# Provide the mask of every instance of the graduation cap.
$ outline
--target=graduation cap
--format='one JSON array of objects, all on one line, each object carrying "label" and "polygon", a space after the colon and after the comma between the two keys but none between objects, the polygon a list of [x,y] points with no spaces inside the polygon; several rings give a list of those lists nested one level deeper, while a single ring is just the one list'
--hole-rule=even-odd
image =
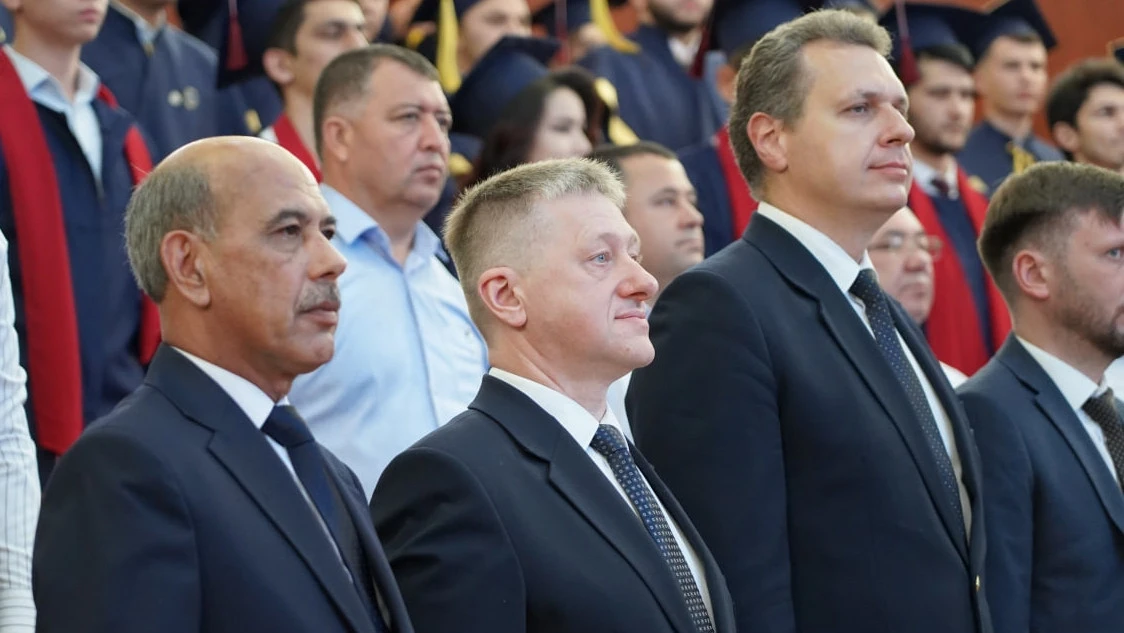
[{"label": "graduation cap", "polygon": [[[457,62],[457,53],[459,34],[459,20],[481,0],[421,0],[411,20],[412,24],[432,22],[436,24],[436,32],[432,34],[434,50],[433,61],[438,71],[440,82],[446,93],[453,94],[458,90],[462,81]],[[416,50],[429,39],[429,31],[414,28],[407,34],[406,45]]]},{"label": "graduation cap", "polygon": [[623,36],[617,28],[611,13],[611,8],[626,5],[628,0],[553,0],[533,15],[534,23],[543,26],[549,34],[561,40],[565,40],[568,34],[578,30],[587,24],[594,23],[604,35],[609,46],[619,51],[633,53],[638,52],[639,48],[635,43]]},{"label": "graduation cap", "polygon": [[1118,62],[1124,63],[1124,37],[1109,44],[1109,54],[1115,58]]},{"label": "graduation cap", "polygon": [[459,90],[453,95],[450,104],[453,115],[453,131],[481,138],[498,122],[504,110],[524,89],[550,72],[547,65],[560,47],[560,43],[555,39],[506,36],[496,43],[464,78]]},{"label": "graduation cap", "polygon": [[982,59],[993,42],[1001,36],[1036,36],[1041,39],[1047,50],[1052,49],[1057,43],[1055,36],[1035,0],[1008,0],[977,20],[977,29],[971,41],[967,42],[973,55],[977,60]]},{"label": "graduation cap", "polygon": [[943,45],[959,45],[967,48],[966,42],[971,40],[975,31],[974,26],[984,19],[984,14],[955,6],[918,3],[900,3],[894,12],[886,14],[879,23],[888,30],[893,37],[892,59],[896,70],[905,85],[911,85],[919,79],[916,56],[916,52]]},{"label": "graduation cap", "polygon": [[713,34],[709,47],[722,50],[729,59],[733,59],[738,53],[747,49],[769,32],[782,24],[800,17],[810,10],[839,8],[861,6],[878,15],[877,10],[864,0],[716,0],[712,18]]}]

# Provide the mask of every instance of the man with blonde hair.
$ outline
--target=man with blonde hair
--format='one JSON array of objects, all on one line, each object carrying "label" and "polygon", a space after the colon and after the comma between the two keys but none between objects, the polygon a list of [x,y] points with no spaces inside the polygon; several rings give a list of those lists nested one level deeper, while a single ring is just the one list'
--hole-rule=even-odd
[{"label": "man with blonde hair", "polygon": [[445,235],[474,319],[486,340],[493,365],[468,410],[394,459],[380,479],[371,503],[372,514],[418,632],[526,632],[644,631],[648,633],[733,631],[733,614],[722,574],[686,515],[642,457],[624,438],[605,397],[609,384],[653,359],[644,304],[657,292],[656,280],[639,265],[639,238],[623,217],[624,187],[606,166],[584,158],[526,164],[493,177],[467,192],[447,220]]},{"label": "man with blonde hair", "polygon": [[722,566],[735,601],[739,630],[814,633],[970,633],[990,630],[981,582],[984,535],[979,517],[978,461],[960,405],[914,321],[881,291],[866,250],[878,228],[906,204],[911,181],[907,93],[886,59],[891,42],[886,30],[851,13],[830,10],[811,13],[774,29],[757,43],[741,68],[729,128],[736,159],[759,205],[742,239],[678,277],[662,294],[651,316],[655,362],[634,372],[626,402],[637,443],[683,503]]}]

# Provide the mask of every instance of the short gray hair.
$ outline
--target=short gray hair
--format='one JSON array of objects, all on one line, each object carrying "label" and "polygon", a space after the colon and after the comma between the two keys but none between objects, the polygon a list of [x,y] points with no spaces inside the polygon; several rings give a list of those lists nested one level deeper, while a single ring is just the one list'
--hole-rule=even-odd
[{"label": "short gray hair", "polygon": [[331,61],[320,74],[314,91],[313,108],[315,142],[318,155],[322,158],[323,135],[322,126],[327,117],[368,97],[372,75],[382,61],[391,60],[401,64],[424,78],[439,81],[437,69],[423,56],[415,51],[395,45],[379,43],[343,53]]},{"label": "short gray hair", "polygon": [[446,218],[444,229],[445,242],[456,267],[472,319],[485,336],[489,313],[475,290],[480,277],[486,270],[499,266],[519,266],[533,247],[534,227],[539,205],[570,196],[597,194],[608,199],[620,210],[625,204],[625,191],[622,182],[606,164],[581,157],[543,161],[521,165],[491,177],[466,191]]},{"label": "short gray hair", "polygon": [[891,40],[887,30],[868,20],[846,10],[821,10],[815,11],[777,27],[761,38],[741,64],[737,78],[735,102],[731,109],[729,128],[731,145],[742,174],[752,190],[759,196],[764,183],[766,170],[746,132],[749,119],[759,111],[788,124],[796,123],[803,114],[803,105],[812,84],[805,65],[803,50],[806,45],[819,41],[826,41],[872,48],[884,57],[890,54]]},{"label": "short gray hair", "polygon": [[157,303],[162,302],[166,293],[168,276],[161,259],[161,246],[164,238],[169,232],[180,230],[191,232],[209,241],[215,238],[218,213],[217,205],[207,173],[197,166],[181,165],[181,161],[159,167],[149,174],[132,196],[126,210],[125,221],[126,248],[131,268],[141,290]]}]

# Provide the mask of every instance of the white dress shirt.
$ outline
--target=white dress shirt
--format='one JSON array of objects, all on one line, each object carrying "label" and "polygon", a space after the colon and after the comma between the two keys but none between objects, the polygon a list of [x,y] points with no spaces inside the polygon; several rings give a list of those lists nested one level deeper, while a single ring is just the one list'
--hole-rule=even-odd
[{"label": "white dress shirt", "polygon": [[36,614],[31,585],[33,539],[40,507],[40,489],[35,448],[30,436],[24,407],[26,399],[26,374],[20,363],[17,334],[14,328],[15,313],[8,264],[8,242],[0,233],[0,358],[0,500],[0,529],[0,631],[7,633],[34,633]]},{"label": "white dress shirt", "polygon": [[[566,395],[539,383],[493,367],[487,373],[521,391],[563,426],[613,486],[639,519],[639,513],[618,481],[607,459],[590,446],[600,424],[606,424],[622,430],[611,409],[607,407],[605,415],[599,422],[584,408]],[[665,516],[679,548],[684,556],[712,619],[713,614],[706,576],[701,562],[694,549],[686,539],[676,522],[653,490],[653,495]]]},{"label": "white dress shirt", "polygon": [[954,163],[954,168],[951,172],[942,174],[934,168],[919,160],[914,160],[912,173],[913,181],[917,183],[925,193],[931,197],[941,194],[932,182],[939,177],[950,187],[948,197],[954,200],[959,198],[957,171]]},{"label": "white dress shirt", "polygon": [[65,116],[69,128],[87,160],[99,189],[101,185],[102,157],[103,142],[100,123],[91,104],[96,97],[100,82],[96,74],[85,64],[79,64],[77,88],[73,102],[69,99],[58,80],[32,60],[18,53],[10,46],[4,46],[3,50],[9,56],[22,83],[32,101]]},{"label": "white dress shirt", "polygon": [[1018,340],[1032,357],[1042,368],[1058,388],[1067,403],[1074,411],[1110,472],[1119,485],[1119,477],[1106,444],[1103,428],[1085,413],[1082,407],[1089,398],[1101,395],[1110,387],[1104,379],[1099,385],[1075,368],[1053,355],[1017,336]]},{"label": "white dress shirt", "polygon": [[[849,302],[868,330],[873,334],[863,303],[849,291],[862,269],[874,269],[865,250],[861,263],[856,263],[846,251],[826,235],[804,222],[763,201],[756,212],[781,226],[803,245],[820,263]],[[963,482],[962,467],[950,417],[940,402],[931,383],[899,332],[898,341],[922,387],[928,404],[936,422],[942,441],[951,460],[958,487],[960,501],[965,523],[966,534],[971,534],[971,503]]]}]

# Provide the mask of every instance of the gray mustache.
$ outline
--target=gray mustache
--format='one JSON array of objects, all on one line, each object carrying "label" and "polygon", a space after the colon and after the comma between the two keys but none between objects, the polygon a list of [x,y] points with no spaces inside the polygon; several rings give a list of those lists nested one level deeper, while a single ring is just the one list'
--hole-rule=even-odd
[{"label": "gray mustache", "polygon": [[314,309],[324,303],[328,303],[339,306],[341,300],[339,290],[336,283],[328,283],[315,286],[306,297],[303,297],[297,309],[302,312]]}]

